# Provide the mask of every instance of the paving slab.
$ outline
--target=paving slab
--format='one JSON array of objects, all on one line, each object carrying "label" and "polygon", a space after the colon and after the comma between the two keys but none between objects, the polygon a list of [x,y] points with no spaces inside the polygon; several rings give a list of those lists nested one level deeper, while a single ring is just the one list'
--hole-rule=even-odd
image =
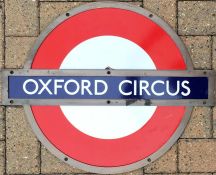
[{"label": "paving slab", "polygon": [[190,120],[187,126],[184,131],[182,138],[210,138],[212,135],[211,131],[212,125],[211,127],[212,115],[212,109],[209,107],[194,107],[192,113]]},{"label": "paving slab", "polygon": [[179,168],[180,172],[203,172],[211,173],[216,172],[216,163],[215,165],[216,159],[216,140],[214,139],[181,139],[179,142]]},{"label": "paving slab", "polygon": [[32,131],[29,124],[28,124],[22,107],[7,107],[6,110],[6,140],[7,146],[6,150],[7,162],[7,173],[10,174],[35,174],[39,173],[39,168],[40,170],[39,163],[39,159],[40,161],[39,155],[40,149],[39,144],[35,136]]},{"label": "paving slab", "polygon": [[209,36],[185,36],[187,37],[182,37],[182,39],[186,46],[189,52],[192,59],[193,64],[195,69],[211,69],[212,62],[211,59],[211,37]]},{"label": "paving slab", "polygon": [[24,65],[28,57],[29,52],[30,52],[33,47],[34,43],[36,39],[36,37],[6,37],[6,50],[5,57],[6,55],[5,63],[5,67],[8,68],[15,68],[15,69],[19,68],[23,68]]},{"label": "paving slab", "polygon": [[178,30],[179,34],[184,35],[215,35],[216,33],[216,1],[179,1],[178,4]]},{"label": "paving slab", "polygon": [[5,143],[2,141],[0,141],[0,175],[4,175],[5,173]]},{"label": "paving slab", "polygon": [[6,36],[37,36],[39,31],[38,29],[39,25],[38,14],[38,2],[35,0],[6,0],[5,3],[5,9],[6,17],[5,22]]},{"label": "paving slab", "polygon": [[144,0],[144,7],[153,13],[154,13],[160,17],[165,21],[175,30],[176,30],[176,0]]}]

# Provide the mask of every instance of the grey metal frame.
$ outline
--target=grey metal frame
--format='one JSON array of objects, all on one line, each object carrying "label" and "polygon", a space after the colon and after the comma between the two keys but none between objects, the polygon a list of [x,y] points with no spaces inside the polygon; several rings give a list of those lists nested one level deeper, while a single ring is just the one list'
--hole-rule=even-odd
[{"label": "grey metal frame", "polygon": [[[148,157],[144,159],[129,165],[122,166],[116,167],[99,167],[86,164],[73,159],[64,154],[54,147],[44,135],[38,126],[34,118],[33,114],[29,105],[24,105],[25,111],[30,124],[38,138],[55,156],[73,166],[86,171],[91,172],[105,174],[110,174],[121,173],[131,171],[142,167],[146,165],[155,160],[165,153],[175,143],[182,133],[187,124],[191,114],[192,107],[186,107],[186,112],[181,123],[175,132],[172,136],[159,150]],[[167,24],[161,19],[155,15],[148,11],[142,8],[125,3],[115,2],[98,2],[90,3],[80,6],[69,11],[66,13],[70,15],[69,16],[65,14],[59,17],[44,30],[41,34],[36,42],[34,47],[30,53],[25,65],[25,69],[30,69],[32,62],[37,51],[46,36],[58,25],[69,17],[88,10],[98,8],[118,8],[133,11],[146,17],[150,19],[157,24],[166,31],[175,42],[177,46],[181,52],[187,65],[187,69],[192,71],[193,69],[192,63],[189,55],[184,45],[180,39],[177,35],[168,24]],[[4,87],[8,85],[4,84]],[[4,80],[3,82],[8,82]]]},{"label": "grey metal frame", "polygon": [[[136,105],[143,106],[177,106],[181,105],[188,106],[214,106],[214,93],[215,77],[216,73],[213,71],[204,71],[198,70],[194,71],[188,70],[190,71],[166,71],[144,70],[34,70],[24,69],[22,70],[5,70],[1,73],[3,73],[3,84],[2,101],[3,105],[22,105],[26,104],[33,105],[96,105],[100,106],[111,105]],[[8,91],[8,80],[7,82],[9,76],[84,76],[82,77],[89,76],[128,76],[126,77],[133,76],[159,76],[164,77],[162,76],[179,77],[208,77],[209,84],[208,85],[209,89],[208,90],[209,94],[208,99],[189,99],[183,100],[185,99],[171,100],[146,100],[142,99],[138,100],[112,99],[68,99],[54,99],[56,100],[50,99],[11,99],[7,97]],[[106,73],[109,71],[109,74]],[[106,102],[109,100],[109,103]]]}]

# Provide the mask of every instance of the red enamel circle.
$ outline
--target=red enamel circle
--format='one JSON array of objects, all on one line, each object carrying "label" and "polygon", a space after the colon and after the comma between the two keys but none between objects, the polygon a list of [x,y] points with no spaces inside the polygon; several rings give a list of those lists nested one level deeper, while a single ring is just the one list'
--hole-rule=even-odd
[{"label": "red enamel circle", "polygon": [[[131,11],[115,8],[97,8],[99,9],[90,10],[83,12],[69,18],[57,26],[43,41],[34,57],[31,69],[58,69],[65,57],[75,46],[84,41],[93,37],[106,35],[110,35],[122,37],[132,41],[144,49],[152,59],[158,70],[186,70],[186,65],[179,49],[169,35],[158,25],[142,15]],[[166,143],[174,133],[179,125],[185,113],[185,107],[171,107],[158,107],[151,119],[139,130],[133,134],[119,139],[108,140],[93,138],[81,132],[71,125],[62,112],[59,106],[31,106],[33,114],[38,126],[47,139],[59,150],[69,157],[76,160],[90,165],[107,167],[120,166],[131,164],[143,159],[154,153]]]}]

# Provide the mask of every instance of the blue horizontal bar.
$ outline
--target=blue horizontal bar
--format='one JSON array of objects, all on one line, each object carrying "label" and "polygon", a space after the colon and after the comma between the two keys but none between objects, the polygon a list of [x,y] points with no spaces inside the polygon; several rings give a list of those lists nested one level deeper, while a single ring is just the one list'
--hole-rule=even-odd
[{"label": "blue horizontal bar", "polygon": [[56,76],[8,76],[8,98],[15,99],[159,99],[203,99],[208,99],[208,77],[179,77],[157,76],[129,76],[127,77],[121,76]]}]

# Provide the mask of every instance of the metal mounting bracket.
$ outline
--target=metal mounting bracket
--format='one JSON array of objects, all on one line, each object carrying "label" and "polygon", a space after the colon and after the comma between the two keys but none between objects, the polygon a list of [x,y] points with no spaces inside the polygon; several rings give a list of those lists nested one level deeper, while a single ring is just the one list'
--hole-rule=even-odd
[{"label": "metal mounting bracket", "polygon": [[[1,69],[2,84],[2,88],[1,105],[64,105],[115,105],[126,106],[130,105],[147,106],[153,105],[166,106],[177,106],[181,105],[188,106],[215,106],[215,77],[216,73],[211,70],[198,70],[176,71],[166,71],[144,70],[116,70],[112,69],[102,70],[44,70],[22,69]],[[106,98],[102,99],[93,99],[95,98],[87,99],[77,99],[73,97],[66,99],[45,99],[41,98],[37,99],[25,98],[10,98],[8,94],[9,94],[10,82],[10,78],[15,76],[30,77],[41,76],[45,77],[46,76],[53,77],[51,76],[60,77],[68,76],[72,78],[79,76],[84,78],[97,76],[98,77],[107,77],[105,78],[114,77],[162,77],[206,77],[208,80],[208,98],[204,99],[146,99],[142,98],[136,99],[125,98],[119,99]]]}]

